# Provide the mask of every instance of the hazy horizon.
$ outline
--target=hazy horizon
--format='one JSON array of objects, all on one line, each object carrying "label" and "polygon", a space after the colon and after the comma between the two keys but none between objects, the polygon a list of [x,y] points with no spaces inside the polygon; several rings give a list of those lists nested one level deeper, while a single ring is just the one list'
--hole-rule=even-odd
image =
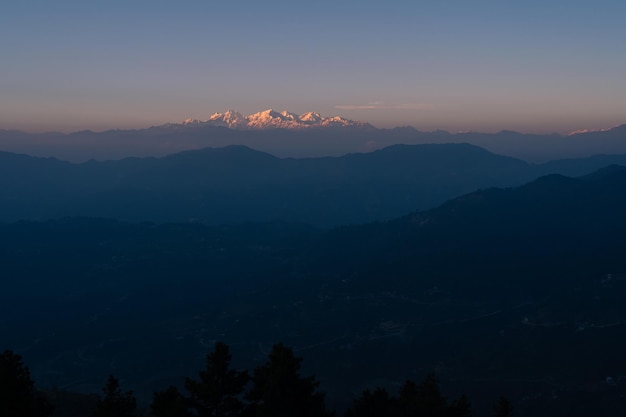
[{"label": "hazy horizon", "polygon": [[37,132],[141,128],[193,118],[206,119],[211,114],[233,108],[247,115],[268,108],[302,113],[310,111],[364,121],[381,128],[409,125],[424,131],[437,130],[495,132],[508,129],[525,133],[567,133],[574,130],[608,128],[625,123],[626,93],[626,59],[620,52],[626,29],[622,24],[626,11],[626,4],[607,0],[588,4],[559,1],[506,4],[485,1],[475,5],[459,1],[441,2],[366,4],[354,2],[304,4],[281,2],[247,2],[211,4],[195,1],[172,4],[160,1],[85,3],[64,0],[60,2],[23,2],[3,6],[0,23],[3,76],[0,82],[0,128]]},{"label": "hazy horizon", "polygon": [[[609,130],[626,124],[626,115],[623,121],[610,126],[591,126],[575,128],[570,128],[564,127],[560,130],[543,130],[539,127],[535,127],[520,125],[516,128],[511,126],[500,126],[491,128],[479,129],[447,129],[442,127],[422,128],[409,123],[390,124],[382,126],[365,119],[356,119],[345,116],[347,112],[340,109],[331,114],[323,114],[314,110],[309,110],[298,112],[294,112],[289,109],[265,108],[248,113],[239,112],[246,116],[268,110],[279,111],[277,112],[287,111],[301,115],[310,111],[319,113],[324,117],[340,116],[355,122],[366,123],[378,129],[389,129],[407,127],[411,127],[419,131],[426,132],[445,131],[452,134],[473,133],[478,133],[493,134],[505,131],[511,131],[524,134],[539,135],[549,135],[556,134],[564,136],[572,134]],[[69,134],[85,131],[91,131],[97,133],[113,130],[139,130],[162,126],[170,124],[183,124],[188,118],[183,120],[163,120],[158,123],[147,125],[131,124],[121,125],[84,126],[81,128],[74,128],[70,127],[62,128],[44,128],[40,129],[27,127],[23,128],[18,126],[14,127],[10,126],[8,127],[0,126],[0,130],[14,130],[34,134],[56,133]],[[237,108],[229,108],[194,119],[204,122],[208,120],[211,115],[218,113],[223,113],[230,110],[239,111]]]},{"label": "hazy horizon", "polygon": [[[626,124],[626,116],[624,121],[610,126],[593,126],[583,127],[576,129],[569,129],[565,127],[561,131],[549,130],[542,130],[539,128],[534,129],[520,125],[518,129],[510,126],[503,126],[498,128],[477,130],[475,129],[461,129],[453,130],[440,127],[426,128],[421,128],[409,123],[381,126],[364,119],[354,119],[346,117],[344,112],[338,112],[330,114],[320,114],[324,117],[340,116],[352,121],[365,123],[369,124],[378,129],[389,129],[406,127],[410,127],[423,132],[428,132],[445,131],[452,134],[475,133],[495,134],[505,131],[511,131],[524,134],[541,135],[550,135],[555,134],[566,136],[570,134],[609,130]],[[90,131],[98,133],[114,130],[139,130],[162,126],[170,124],[184,124],[185,120],[163,120],[156,124],[146,125],[104,125],[100,127],[95,127],[85,126],[81,128],[65,128],[34,129],[15,127],[0,127],[0,130],[13,130],[33,134],[57,133],[68,134]],[[255,111],[249,114],[258,113],[265,110],[284,111],[291,111],[288,109],[275,109],[265,108],[262,110]],[[207,121],[212,114],[196,119],[202,122]],[[223,113],[228,110],[232,110],[239,111],[235,108],[230,108],[215,113]],[[300,115],[313,110],[299,112],[292,112]],[[241,113],[248,117],[247,113]]]}]

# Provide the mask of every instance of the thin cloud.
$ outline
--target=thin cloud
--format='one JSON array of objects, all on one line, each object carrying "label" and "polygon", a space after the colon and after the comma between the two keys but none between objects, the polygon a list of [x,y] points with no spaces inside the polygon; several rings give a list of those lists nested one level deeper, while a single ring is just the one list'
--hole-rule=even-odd
[{"label": "thin cloud", "polygon": [[370,109],[374,109],[385,108],[380,106],[374,105],[336,105],[335,107],[336,109],[349,110],[357,110]]},{"label": "thin cloud", "polygon": [[404,104],[400,104],[393,106],[391,106],[391,108],[396,109],[419,110],[426,110],[431,109],[435,106],[429,103],[406,103]]},{"label": "thin cloud", "polygon": [[385,109],[408,110],[426,110],[434,108],[431,104],[427,103],[413,103],[391,104],[385,104],[382,102],[371,102],[367,104],[359,104],[337,105],[335,107],[336,109],[347,110],[362,110]]}]

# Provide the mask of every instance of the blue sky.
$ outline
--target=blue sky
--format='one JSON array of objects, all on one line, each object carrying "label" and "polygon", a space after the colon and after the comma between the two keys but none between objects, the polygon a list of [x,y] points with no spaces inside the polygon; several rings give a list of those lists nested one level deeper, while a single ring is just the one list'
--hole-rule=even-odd
[{"label": "blue sky", "polygon": [[408,124],[424,130],[440,129],[492,131],[511,129],[526,132],[563,132],[583,128],[601,128],[626,123],[626,3],[615,1],[448,1],[324,2],[245,1],[213,3],[204,1],[26,1],[0,5],[0,127],[36,131],[142,127],[192,118],[206,119],[210,114],[232,108],[247,114],[269,108],[298,112],[317,111],[327,116],[337,114],[385,127]]}]

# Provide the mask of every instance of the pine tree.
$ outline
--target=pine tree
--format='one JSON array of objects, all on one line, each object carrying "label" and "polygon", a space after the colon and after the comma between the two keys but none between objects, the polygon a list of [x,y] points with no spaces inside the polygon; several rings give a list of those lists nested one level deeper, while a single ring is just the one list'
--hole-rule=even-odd
[{"label": "pine tree", "polygon": [[438,381],[434,373],[430,373],[425,378],[417,387],[417,396],[419,405],[420,415],[431,417],[444,416],[447,408],[447,400],[441,393]]},{"label": "pine tree", "polygon": [[170,386],[169,388],[163,391],[155,392],[153,395],[153,401],[151,405],[151,411],[153,416],[158,417],[187,417],[192,415],[189,411],[189,400],[183,396],[176,387]]},{"label": "pine tree", "polygon": [[395,402],[395,414],[400,417],[411,417],[420,411],[418,386],[413,380],[407,380],[400,388],[397,400]]},{"label": "pine tree", "polygon": [[194,410],[194,415],[202,417],[232,417],[239,416],[245,407],[241,397],[249,380],[248,372],[230,369],[231,357],[228,346],[219,341],[215,346],[214,351],[207,355],[206,362],[206,370],[199,372],[199,381],[187,378],[184,386],[190,395],[189,402],[190,408]]},{"label": "pine tree", "polygon": [[454,401],[449,405],[447,415],[449,417],[471,417],[472,415],[471,409],[471,405],[466,395],[462,395],[460,398]]},{"label": "pine tree", "polygon": [[511,402],[507,398],[501,397],[495,405],[492,416],[495,417],[513,417],[513,408]]},{"label": "pine tree", "polygon": [[0,416],[39,417],[44,417],[52,414],[52,407],[44,397],[38,393],[30,376],[30,371],[23,363],[21,357],[10,350],[7,350],[0,355]]},{"label": "pine tree", "polygon": [[317,391],[319,383],[312,377],[300,377],[301,358],[295,357],[291,349],[280,343],[274,346],[265,364],[256,368],[252,379],[253,385],[246,398],[251,402],[249,411],[256,417],[326,417],[334,415],[326,409],[324,394]]},{"label": "pine tree", "polygon": [[112,375],[110,375],[103,389],[104,397],[99,400],[97,406],[95,417],[136,417],[136,410],[137,406],[135,398],[132,391],[121,392],[119,380]]},{"label": "pine tree", "polygon": [[355,400],[350,408],[346,412],[345,417],[393,417],[397,415],[397,402],[395,398],[391,397],[387,391],[383,388],[378,387],[374,391],[364,390],[360,397]]}]

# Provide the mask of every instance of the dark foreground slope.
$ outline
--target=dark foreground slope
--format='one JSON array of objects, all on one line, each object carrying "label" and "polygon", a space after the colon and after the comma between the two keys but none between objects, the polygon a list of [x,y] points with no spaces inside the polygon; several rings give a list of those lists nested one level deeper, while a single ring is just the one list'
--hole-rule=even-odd
[{"label": "dark foreground slope", "polygon": [[306,372],[317,375],[332,402],[339,407],[364,388],[381,385],[393,388],[407,378],[418,380],[434,369],[450,396],[465,392],[474,400],[477,411],[486,411],[500,394],[511,396],[519,415],[613,415],[625,406],[626,364],[623,353],[626,336],[626,216],[626,169],[614,167],[578,179],[551,175],[517,188],[484,190],[468,194],[428,211],[418,212],[390,222],[340,228],[329,232],[285,224],[252,224],[217,228],[193,224],[131,224],[108,220],[78,219],[7,224],[0,227],[0,254],[3,267],[0,318],[2,342],[24,356],[41,384],[96,393],[105,374],[116,373],[128,387],[146,395],[192,373],[216,339],[232,345],[235,357],[246,367],[261,361],[275,341],[283,341],[305,358]]}]

